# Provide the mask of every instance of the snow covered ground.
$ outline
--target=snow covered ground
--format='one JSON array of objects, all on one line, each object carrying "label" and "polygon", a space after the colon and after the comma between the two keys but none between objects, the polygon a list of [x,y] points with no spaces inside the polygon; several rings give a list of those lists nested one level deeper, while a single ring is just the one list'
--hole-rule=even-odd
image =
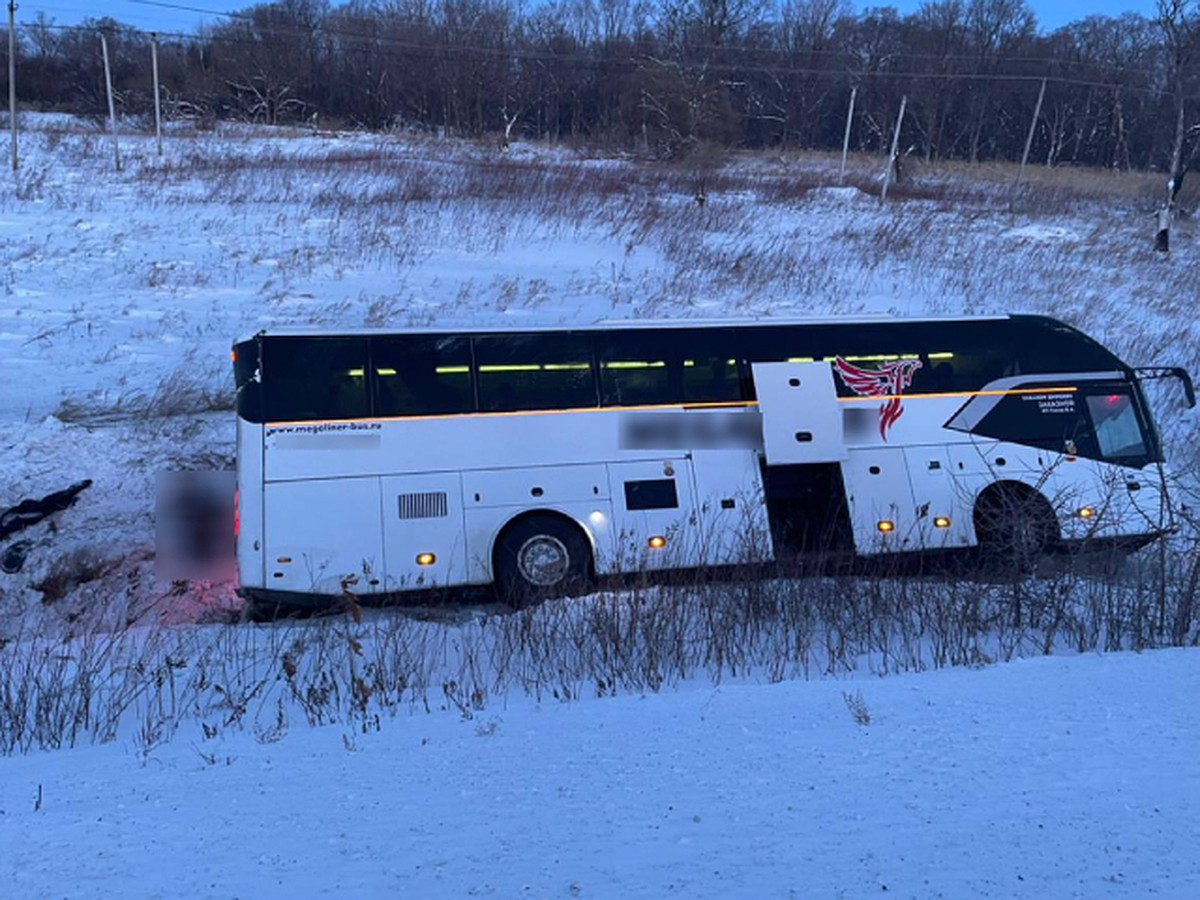
[{"label": "snow covered ground", "polygon": [[[885,208],[870,195],[877,160],[857,160],[848,186],[822,158],[749,156],[711,174],[520,145],[503,157],[491,146],[415,137],[324,136],[236,128],[171,136],[161,161],[147,136],[124,135],[125,172],[114,172],[106,137],[69,120],[28,115],[14,188],[0,195],[0,507],[92,478],[77,506],[19,536],[32,542],[23,571],[0,578],[0,714],[40,723],[8,750],[77,743],[75,749],[0,758],[0,897],[313,896],[879,896],[1196,896],[1200,890],[1197,650],[1019,659],[1051,650],[1146,645],[1152,586],[1134,567],[1110,585],[1070,573],[1017,588],[935,583],[771,585],[775,614],[747,618],[748,586],[716,587],[726,600],[682,614],[655,594],[597,597],[498,621],[482,612],[368,615],[366,621],[261,627],[216,625],[238,613],[231,584],[164,584],[153,575],[153,479],[160,470],[232,465],[230,341],[266,326],[593,322],[603,318],[1024,312],[1052,313],[1082,327],[1134,363],[1200,367],[1200,248],[1193,223],[1180,224],[1169,259],[1152,253],[1147,215],[1161,187],[1134,175],[1030,173],[1038,182],[1010,197],[1008,173],[921,169]],[[1197,413],[1163,416],[1172,463],[1195,484]],[[862,693],[869,724],[857,725],[842,692]],[[980,670],[948,667],[1013,657],[1016,661]],[[355,676],[373,691],[359,710]],[[708,203],[692,200],[702,176]]]},{"label": "snow covered ground", "polygon": [[[1199,652],[1171,651],[1031,659],[979,670],[960,669],[882,679],[685,688],[668,694],[568,703],[518,701],[470,719],[417,713],[366,735],[332,727],[291,733],[276,743],[243,735],[207,742],[199,734],[155,750],[144,763],[128,744],[8,759],[0,763],[0,896],[16,898],[290,897],[792,897],[1191,898],[1200,894],[1200,765]],[[856,725],[842,693],[861,693],[870,724]]]}]

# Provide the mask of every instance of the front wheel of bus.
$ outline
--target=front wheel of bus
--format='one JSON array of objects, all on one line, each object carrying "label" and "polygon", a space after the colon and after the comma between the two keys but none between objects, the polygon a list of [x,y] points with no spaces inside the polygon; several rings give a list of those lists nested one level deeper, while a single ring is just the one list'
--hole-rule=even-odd
[{"label": "front wheel of bus", "polygon": [[979,548],[986,568],[1007,574],[1025,575],[1034,572],[1041,557],[1053,544],[1058,536],[1057,522],[1052,509],[1043,496],[1036,491],[1023,485],[1009,487],[1001,485],[984,490],[977,501],[974,518]]},{"label": "front wheel of bus", "polygon": [[516,609],[547,599],[569,595],[586,587],[591,569],[591,553],[585,538],[574,525],[554,516],[535,516],[517,522],[503,533],[497,547],[495,562],[495,583],[499,596]]}]

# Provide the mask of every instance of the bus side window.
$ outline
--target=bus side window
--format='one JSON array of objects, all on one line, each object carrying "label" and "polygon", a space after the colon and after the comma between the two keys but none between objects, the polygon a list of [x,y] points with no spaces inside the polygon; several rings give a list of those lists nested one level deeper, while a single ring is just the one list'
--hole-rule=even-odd
[{"label": "bus side window", "polygon": [[1117,387],[1103,393],[1086,396],[1086,402],[1093,424],[1099,450],[1104,459],[1115,461],[1133,459],[1142,464],[1149,459],[1141,424],[1136,413],[1132,396],[1127,389]]},{"label": "bus side window", "polygon": [[262,374],[266,399],[266,417],[268,421],[342,420],[365,417],[371,413],[367,387],[367,340],[362,338],[290,339],[285,337],[265,340],[263,344]]},{"label": "bus side window", "polygon": [[607,406],[625,406],[736,401],[743,398],[737,353],[733,340],[722,331],[711,335],[672,331],[659,331],[651,334],[633,333],[597,334],[602,403]]},{"label": "bus side window", "polygon": [[1010,329],[1007,323],[960,322],[956,323],[930,323],[918,333],[909,334],[909,341],[899,349],[903,352],[919,352],[922,364],[913,377],[913,393],[937,393],[978,391],[994,380],[1021,374],[1021,367],[1010,341]]},{"label": "bus side window", "polygon": [[742,399],[742,392],[737,359],[729,358],[727,352],[708,355],[696,354],[694,357],[684,360],[682,377],[684,400],[697,403],[716,402],[730,402]]},{"label": "bus side window", "polygon": [[375,416],[413,416],[464,413],[474,411],[470,364],[470,347],[468,339],[461,337],[421,336],[376,338],[372,342],[372,362],[375,372]]},{"label": "bus side window", "polygon": [[[1099,450],[1091,424],[1083,408],[1083,398],[1076,393],[1048,391],[1044,393],[1013,394],[1003,397],[972,431],[976,434],[1000,440],[1017,442],[1055,452],[1091,458],[1099,458]],[[1038,385],[1026,384],[1023,389],[1036,389]]]},{"label": "bus side window", "polygon": [[476,372],[480,410],[485,412],[554,409],[588,408],[597,406],[597,391],[588,341],[573,335],[512,334],[483,336],[474,339]]},{"label": "bus side window", "polygon": [[668,357],[671,349],[669,340],[649,341],[640,335],[600,333],[597,337],[601,395],[602,404],[606,406],[631,406],[665,404],[682,400],[680,360]]}]

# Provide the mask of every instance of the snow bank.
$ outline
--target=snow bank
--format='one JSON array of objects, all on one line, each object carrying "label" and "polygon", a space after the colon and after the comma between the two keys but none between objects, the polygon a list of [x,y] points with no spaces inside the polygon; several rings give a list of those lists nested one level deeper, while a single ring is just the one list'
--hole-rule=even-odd
[{"label": "snow bank", "polygon": [[[294,731],[281,738],[180,741],[152,753],[147,761],[118,746],[0,760],[0,896],[13,897],[441,896],[650,898],[803,897],[1192,897],[1200,890],[1200,853],[1191,837],[1200,814],[1200,764],[1194,751],[1199,730],[1200,651],[1029,660],[979,671],[958,670],[878,680],[726,687],[574,704],[520,705],[472,719],[418,715],[378,733],[347,733],[334,728]],[[860,692],[871,720],[860,727],[847,710],[842,692]]]}]

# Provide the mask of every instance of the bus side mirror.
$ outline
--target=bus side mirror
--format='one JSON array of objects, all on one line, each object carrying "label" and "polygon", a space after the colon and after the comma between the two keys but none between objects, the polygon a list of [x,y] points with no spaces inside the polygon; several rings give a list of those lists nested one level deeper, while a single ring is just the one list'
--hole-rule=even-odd
[{"label": "bus side mirror", "polygon": [[1181,367],[1174,367],[1171,372],[1181,381],[1189,409],[1196,407],[1196,400],[1194,386],[1191,378],[1187,370]]},{"label": "bus side mirror", "polygon": [[1169,377],[1178,379],[1182,386],[1188,408],[1194,408],[1196,404],[1195,390],[1192,380],[1187,370],[1182,367],[1139,367],[1132,370],[1139,380],[1159,379]]}]

